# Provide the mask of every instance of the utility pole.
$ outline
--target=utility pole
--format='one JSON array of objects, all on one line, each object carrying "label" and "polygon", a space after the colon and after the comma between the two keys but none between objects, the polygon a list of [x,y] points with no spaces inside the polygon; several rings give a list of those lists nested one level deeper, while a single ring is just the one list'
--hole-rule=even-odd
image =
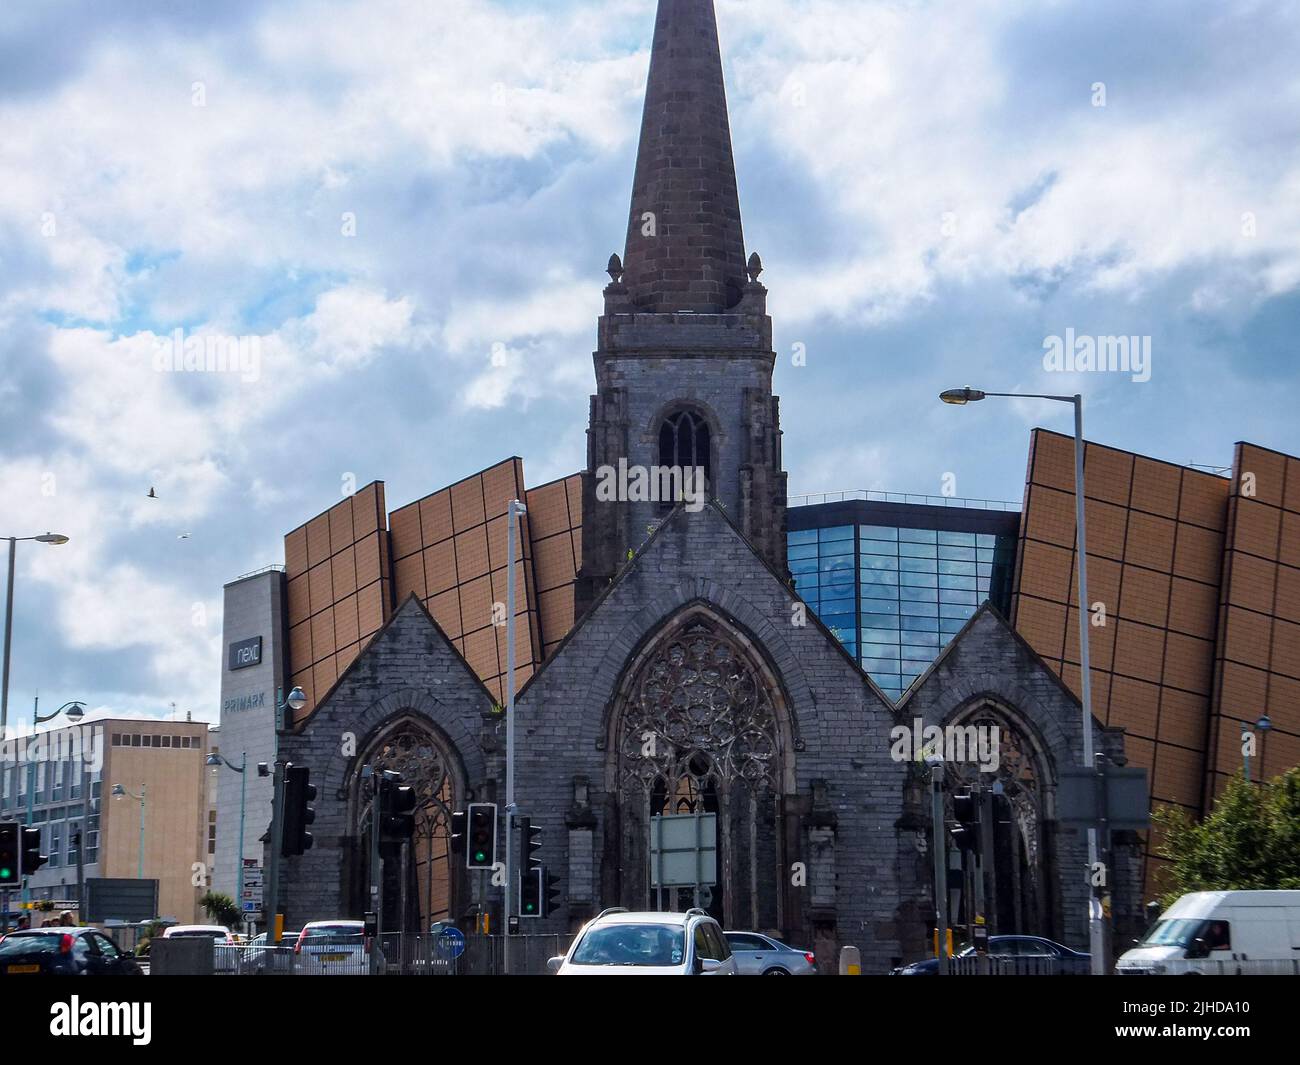
[{"label": "utility pole", "polygon": [[504,929],[503,954],[504,970],[507,975],[511,972],[510,944],[512,919],[518,908],[518,897],[512,898],[512,893],[518,892],[513,869],[513,821],[515,810],[514,781],[515,671],[516,645],[516,567],[517,519],[527,513],[525,505],[517,499],[509,502],[507,510],[507,534],[508,564],[506,617],[507,633],[506,715],[507,746],[506,757],[505,852],[505,876],[503,919]]},{"label": "utility pole", "polygon": [[278,935],[281,930],[277,928],[280,868],[283,840],[285,764],[277,757],[273,769],[273,796],[269,864],[266,889],[266,913],[268,941],[278,944]]},{"label": "utility pole", "polygon": [[932,799],[934,886],[936,910],[936,939],[939,975],[948,975],[950,970],[947,948],[948,916],[947,852],[943,797],[944,791],[944,764],[940,758],[927,760],[931,771],[931,793]]},{"label": "utility pole", "polygon": [[995,783],[991,790],[980,789],[979,811],[980,863],[983,875],[988,879],[980,884],[984,894],[981,909],[985,916],[990,936],[997,934],[997,873],[993,854],[995,825],[995,809],[998,799],[1000,784]]}]

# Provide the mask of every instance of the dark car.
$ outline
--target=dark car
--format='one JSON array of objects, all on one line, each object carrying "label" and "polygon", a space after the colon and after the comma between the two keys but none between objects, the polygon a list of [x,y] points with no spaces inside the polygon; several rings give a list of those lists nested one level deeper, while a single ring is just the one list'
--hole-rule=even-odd
[{"label": "dark car", "polygon": [[[989,955],[994,958],[1011,960],[1018,959],[1029,959],[1048,960],[1052,965],[1053,970],[1065,975],[1087,974],[1090,966],[1090,956],[1045,938],[1033,936],[1008,935],[990,937]],[[890,975],[937,975],[939,963],[937,958],[932,957],[893,969]],[[968,946],[956,954],[956,958],[969,958],[975,955],[974,946]]]},{"label": "dark car", "polygon": [[96,929],[64,926],[20,931],[7,934],[0,941],[0,975],[143,975],[141,968],[130,954],[122,951],[109,937]]}]

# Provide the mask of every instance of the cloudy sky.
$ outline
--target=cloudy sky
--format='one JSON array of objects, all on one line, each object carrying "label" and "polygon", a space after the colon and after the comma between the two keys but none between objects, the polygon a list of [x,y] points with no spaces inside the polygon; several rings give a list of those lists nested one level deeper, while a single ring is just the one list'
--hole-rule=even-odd
[{"label": "cloudy sky", "polygon": [[[222,583],[282,558],[282,534],[336,501],[345,483],[385,479],[391,509],[514,453],[534,485],[580,469],[604,262],[622,247],[655,2],[650,0],[11,0],[0,10],[0,536],[65,532],[69,546],[19,545],[10,722],[76,697],[113,714],[218,716]],[[1300,7],[1285,0],[947,0],[717,0],[748,246],[766,262],[791,494],[861,489],[938,493],[951,473],[959,496],[1019,500],[1031,426],[1068,429],[1068,408],[1015,403],[944,409],[933,397],[948,385],[1087,394],[1090,438],[1179,462],[1225,465],[1238,438],[1296,453],[1300,278]],[[1151,377],[1045,372],[1044,338],[1075,334],[1151,336]],[[159,340],[180,334],[256,338],[257,362],[236,373],[159,372]]]}]

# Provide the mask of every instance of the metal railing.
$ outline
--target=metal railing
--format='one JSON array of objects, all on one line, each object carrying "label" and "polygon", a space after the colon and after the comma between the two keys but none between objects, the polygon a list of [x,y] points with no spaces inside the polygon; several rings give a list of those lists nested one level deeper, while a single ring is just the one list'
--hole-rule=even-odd
[{"label": "metal railing", "polygon": [[974,955],[950,958],[950,974],[958,975],[1089,975],[1089,962],[1086,957],[1065,959],[1047,956],[992,956],[982,959]]},{"label": "metal railing", "polygon": [[1022,503],[993,500],[908,493],[900,493],[876,490],[852,490],[842,492],[816,493],[788,496],[787,507],[793,507],[859,500],[879,502],[1012,512],[1021,512]]},{"label": "metal railing", "polygon": [[[415,976],[498,975],[505,973],[505,938],[501,936],[465,935],[464,951],[455,957],[449,938],[437,936],[386,933],[369,942],[362,936],[317,937],[306,942],[300,952],[293,944],[273,946],[213,943],[213,972],[219,975],[405,975]],[[545,975],[549,958],[566,953],[574,937],[570,935],[525,935],[510,938],[512,974]]]}]

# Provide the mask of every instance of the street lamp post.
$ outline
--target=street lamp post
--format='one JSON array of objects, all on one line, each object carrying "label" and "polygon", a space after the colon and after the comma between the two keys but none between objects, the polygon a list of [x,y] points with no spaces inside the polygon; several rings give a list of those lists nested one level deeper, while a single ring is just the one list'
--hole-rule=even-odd
[{"label": "street lamp post", "polygon": [[510,952],[511,918],[520,900],[515,882],[513,867],[514,767],[515,686],[515,658],[516,636],[515,602],[517,518],[527,514],[526,505],[517,499],[508,503],[507,514],[508,564],[506,617],[507,633],[506,717],[507,746],[506,757],[505,856],[505,890],[503,960],[506,974],[510,973]]},{"label": "street lamp post", "polygon": [[[75,724],[84,716],[84,704],[79,701],[66,703],[50,714],[43,716],[39,714],[39,695],[34,699],[33,720],[33,733],[42,724],[47,723],[64,714]],[[34,827],[35,762],[28,756],[27,761],[27,795],[25,825],[29,827]],[[24,877],[22,896],[23,902],[30,901],[30,888]]]},{"label": "street lamp post", "polygon": [[244,870],[244,849],[246,810],[247,752],[243,753],[241,763],[238,767],[216,751],[212,751],[206,760],[206,764],[215,770],[222,765],[240,774],[241,790],[240,820],[238,837],[237,856],[236,904],[240,907],[241,915],[243,910]]},{"label": "street lamp post", "polygon": [[21,542],[35,542],[55,546],[66,544],[70,538],[62,535],[48,532],[40,536],[30,537],[8,537],[8,569],[4,643],[3,648],[3,663],[0,669],[0,740],[7,739],[8,711],[8,698],[11,654],[15,572],[16,543]]},{"label": "street lamp post", "polygon": [[137,875],[137,879],[144,880],[145,817],[147,789],[146,784],[142,782],[141,787],[141,792],[138,796],[129,792],[120,784],[114,784],[110,792],[116,799],[129,798],[135,800],[140,804],[140,830]]},{"label": "street lamp post", "polygon": [[1272,726],[1270,717],[1265,713],[1256,721],[1256,727],[1259,731],[1261,736],[1259,756],[1259,781],[1262,787],[1266,782],[1266,769],[1264,759],[1267,735]]},{"label": "street lamp post", "polygon": [[[941,401],[953,405],[964,405],[990,397],[1039,399],[1072,404],[1074,409],[1076,533],[1077,538],[1082,724],[1082,764],[1090,770],[1096,770],[1093,746],[1090,651],[1090,625],[1087,574],[1086,519],[1084,473],[1083,398],[1080,393],[1073,396],[987,392],[967,387],[947,390],[940,395]],[[1093,895],[1089,907],[1089,937],[1091,957],[1091,970],[1094,975],[1105,975],[1108,969],[1105,955],[1105,928],[1101,900]],[[1088,828],[1088,878],[1090,883],[1098,863],[1099,836],[1094,824]]]},{"label": "street lamp post", "polygon": [[307,703],[307,698],[301,687],[294,687],[282,702],[280,698],[281,690],[277,690],[274,727],[276,750],[275,760],[271,768],[261,762],[258,767],[259,776],[271,776],[273,781],[272,810],[268,867],[265,882],[264,914],[268,942],[278,942],[276,922],[279,904],[279,874],[283,840],[285,765],[279,754],[279,733],[292,727],[292,719],[287,712],[301,710]]}]

